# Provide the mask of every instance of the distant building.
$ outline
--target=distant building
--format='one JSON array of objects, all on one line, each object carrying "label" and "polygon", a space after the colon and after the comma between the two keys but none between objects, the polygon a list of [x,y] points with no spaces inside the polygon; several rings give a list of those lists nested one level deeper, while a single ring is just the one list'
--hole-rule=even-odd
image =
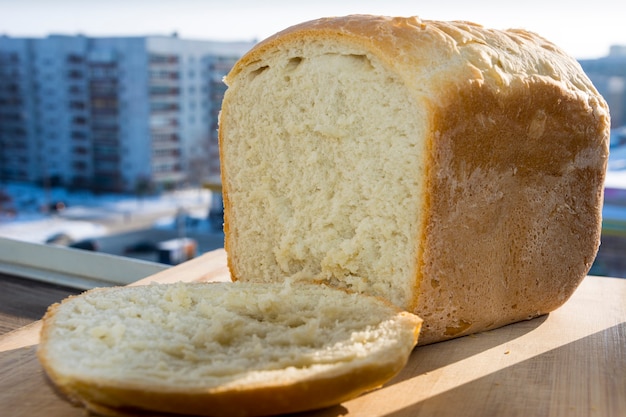
[{"label": "distant building", "polygon": [[0,37],[0,179],[33,182],[106,191],[129,192],[152,186],[162,187],[200,180],[220,174],[217,142],[217,117],[225,87],[221,80],[237,59],[253,46],[253,42],[225,42],[197,41],[161,36],[98,38],[54,35],[46,38],[31,39]]},{"label": "distant building", "polygon": [[612,128],[618,128],[626,125],[626,46],[615,45],[611,47],[608,56],[597,59],[579,60],[581,66],[598,90],[603,96],[609,105],[611,117],[611,124]]}]

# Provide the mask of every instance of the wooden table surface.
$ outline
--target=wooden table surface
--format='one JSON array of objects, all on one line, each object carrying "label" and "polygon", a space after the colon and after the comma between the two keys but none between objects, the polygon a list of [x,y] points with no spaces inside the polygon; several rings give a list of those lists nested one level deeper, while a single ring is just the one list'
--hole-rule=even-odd
[{"label": "wooden table surface", "polygon": [[[570,300],[561,308],[546,316],[463,338],[416,348],[407,365],[399,375],[382,388],[332,408],[297,415],[301,417],[378,416],[396,417],[407,416],[603,416],[626,417],[626,279],[590,276],[586,278]],[[35,356],[39,325],[35,323],[0,336],[0,415],[10,417],[67,417],[84,416],[84,411],[73,407],[57,394],[48,383]],[[140,281],[133,285],[160,282],[229,280],[224,251],[219,249]]]},{"label": "wooden table surface", "polygon": [[78,289],[70,288],[55,284],[41,282],[10,275],[0,272],[0,336],[4,334],[40,319],[45,312],[48,305],[61,300],[70,295],[77,294],[82,291]]}]

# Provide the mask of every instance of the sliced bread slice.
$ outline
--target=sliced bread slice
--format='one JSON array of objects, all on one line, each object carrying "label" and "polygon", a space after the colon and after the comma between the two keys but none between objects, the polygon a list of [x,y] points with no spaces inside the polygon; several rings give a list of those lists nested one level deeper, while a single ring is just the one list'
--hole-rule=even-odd
[{"label": "sliced bread slice", "polygon": [[236,283],[185,283],[112,288],[93,290],[51,306],[44,319],[38,356],[52,382],[72,400],[100,414],[117,415],[146,410],[168,413],[219,416],[269,415],[315,409],[337,404],[380,386],[402,370],[417,340],[422,320],[381,299],[347,292],[320,285],[288,282],[280,284]]}]

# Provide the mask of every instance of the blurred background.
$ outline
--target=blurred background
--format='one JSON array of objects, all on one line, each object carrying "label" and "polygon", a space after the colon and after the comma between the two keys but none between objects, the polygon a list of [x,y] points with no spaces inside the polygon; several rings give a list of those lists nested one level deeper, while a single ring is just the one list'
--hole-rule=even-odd
[{"label": "blurred background", "polygon": [[591,274],[626,277],[626,32],[623,25],[626,15],[626,5],[602,0],[555,2],[528,0],[523,2],[489,1],[319,1],[305,3],[289,1],[137,0],[80,1],[76,0],[0,0],[0,236],[23,241],[68,246],[170,264],[174,264],[223,245],[222,207],[217,140],[217,117],[225,87],[221,80],[237,60],[258,41],[293,24],[321,17],[356,13],[401,16],[417,15],[424,19],[467,20],[498,29],[522,28],[539,33],[576,58],[609,104],[612,118],[611,155],[606,185],[602,245]]}]

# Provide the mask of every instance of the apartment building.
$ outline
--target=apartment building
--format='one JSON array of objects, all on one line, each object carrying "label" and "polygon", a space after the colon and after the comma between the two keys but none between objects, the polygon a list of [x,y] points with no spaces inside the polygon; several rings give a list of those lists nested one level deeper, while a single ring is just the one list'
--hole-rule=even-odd
[{"label": "apartment building", "polygon": [[0,179],[32,182],[105,191],[130,192],[149,186],[166,187],[188,182],[196,182],[220,174],[217,139],[217,119],[225,87],[221,80],[238,58],[253,46],[253,42],[221,42],[186,40],[173,36],[99,38],[53,35],[45,38],[27,39],[0,37]]},{"label": "apartment building", "polygon": [[580,63],[585,72],[605,99],[610,108],[611,120],[611,128],[618,128],[626,125],[626,46],[618,45],[612,45],[607,56],[596,59],[581,60]]}]

